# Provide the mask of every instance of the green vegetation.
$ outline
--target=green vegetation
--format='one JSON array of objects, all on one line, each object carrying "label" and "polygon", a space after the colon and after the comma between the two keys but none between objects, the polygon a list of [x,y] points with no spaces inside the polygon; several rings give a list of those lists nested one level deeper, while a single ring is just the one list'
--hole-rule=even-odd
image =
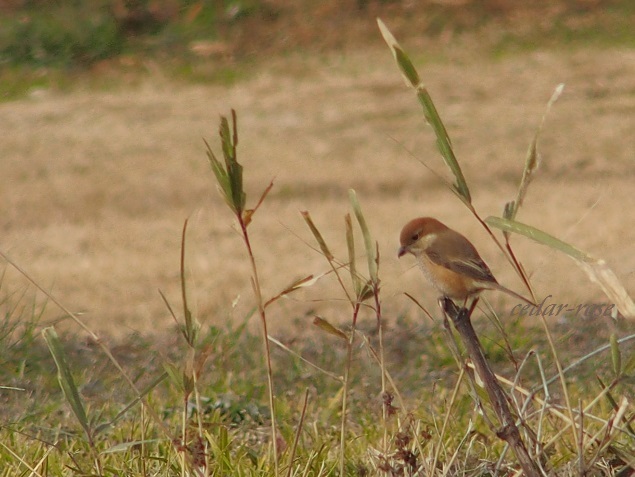
[{"label": "green vegetation", "polygon": [[[166,74],[181,79],[199,81],[234,81],[242,63],[261,60],[270,54],[300,50],[310,54],[339,48],[343,44],[366,47],[376,40],[373,23],[376,15],[398,15],[399,2],[381,2],[373,8],[363,1],[347,4],[304,1],[293,7],[255,0],[214,1],[206,0],[100,0],[88,2],[69,0],[61,2],[32,1],[0,6],[0,90],[5,100],[22,96],[30,90],[44,87],[62,89],[79,79],[98,87],[122,81],[122,73],[141,76],[159,68]],[[450,34],[455,38],[466,37],[470,43],[495,54],[504,54],[527,49],[588,45],[633,47],[632,22],[634,7],[630,0],[584,3],[562,0],[555,2],[531,2],[525,5],[492,1],[459,3],[420,2],[402,12],[406,32],[432,41]],[[332,28],[332,22],[357,23],[356,29]],[[330,32],[328,36],[321,34],[326,27]],[[103,81],[93,78],[106,75]]]},{"label": "green vegetation", "polygon": [[[197,352],[205,356],[197,377],[198,399],[190,398],[185,409],[183,391],[176,376],[166,374],[167,367],[187,371],[187,344],[179,327],[171,336],[131,336],[122,341],[107,343],[122,368],[142,392],[147,390],[147,404],[160,418],[156,423],[123,378],[94,342],[75,333],[61,333],[60,341],[87,415],[88,428],[93,430],[92,444],[59,387],[54,361],[38,331],[41,326],[27,296],[7,296],[3,286],[0,382],[3,403],[0,458],[1,476],[29,475],[90,475],[130,475],[179,475],[183,454],[191,462],[201,457],[200,448],[207,449],[210,475],[273,475],[269,434],[269,417],[265,367],[259,351],[261,338],[247,326],[248,316],[243,322],[200,328]],[[360,320],[350,373],[346,459],[346,475],[377,475],[377,467],[406,467],[410,461],[427,467],[438,452],[438,464],[457,473],[484,474],[498,459],[503,447],[492,434],[473,402],[465,373],[460,373],[448,348],[441,324],[402,317],[388,327],[384,337],[386,365],[406,406],[393,399],[393,413],[383,425],[380,366],[368,351],[378,345],[374,320],[365,314]],[[290,453],[298,427],[302,431],[292,466],[293,475],[335,475],[338,464],[341,382],[301,360],[298,355],[339,378],[348,354],[345,341],[316,327],[304,340],[276,337],[293,350],[293,355],[277,345],[271,345],[282,474],[286,474],[291,464]],[[512,378],[518,371],[520,387],[537,390],[541,398],[541,373],[550,379],[555,371],[543,331],[527,327],[527,316],[504,322],[504,336],[494,323],[479,321],[477,327],[489,358],[499,374]],[[603,392],[599,379],[607,385],[618,409],[621,397],[634,398],[627,370],[633,365],[625,362],[620,377],[615,374],[609,347],[566,374],[570,394],[574,402],[586,405]],[[553,329],[561,354],[563,364],[571,364],[596,349],[610,344],[609,334],[603,324],[589,320],[574,327],[564,324]],[[617,475],[635,440],[622,425],[614,421],[600,438],[613,434],[599,449],[589,443],[588,459],[597,454],[607,467],[594,466],[596,475]],[[554,467],[576,474],[574,443],[565,435],[548,451]],[[614,409],[607,394],[585,413],[585,429],[589,436],[600,430]],[[545,443],[565,421],[555,415],[546,419]],[[552,412],[560,408],[557,388],[552,385]],[[631,341],[620,344],[625,361],[634,348]],[[186,418],[187,446],[180,445],[184,414]],[[388,431],[388,448],[382,447],[383,432]],[[442,436],[443,421],[448,414],[452,416]],[[527,354],[533,349],[541,361]],[[302,416],[307,389],[308,403]],[[633,416],[629,408],[623,420]],[[199,416],[203,430],[199,438]],[[456,385],[460,394],[452,396]]]}]

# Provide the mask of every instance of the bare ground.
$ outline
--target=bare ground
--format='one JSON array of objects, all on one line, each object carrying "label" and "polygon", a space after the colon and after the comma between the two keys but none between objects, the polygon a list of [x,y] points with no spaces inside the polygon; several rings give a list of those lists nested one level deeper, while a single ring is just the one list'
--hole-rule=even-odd
[{"label": "bare ground", "polygon": [[[253,305],[248,262],[231,217],[215,189],[201,137],[218,150],[217,117],[236,108],[239,118],[240,152],[252,204],[272,178],[276,186],[250,228],[266,296],[273,294],[298,277],[327,271],[325,260],[311,248],[313,241],[298,212],[308,209],[337,254],[345,258],[343,216],[349,211],[347,189],[356,188],[371,229],[379,243],[385,317],[389,323],[412,306],[402,293],[406,289],[431,305],[435,297],[409,259],[395,258],[400,225],[417,215],[434,215],[472,238],[500,281],[520,291],[521,285],[500,254],[459,201],[419,161],[448,177],[413,93],[406,89],[386,48],[323,56],[279,58],[254,71],[253,76],[231,87],[174,84],[157,75],[133,89],[102,92],[82,91],[61,95],[39,91],[28,99],[0,105],[3,136],[0,157],[0,247],[71,310],[80,311],[93,328],[116,333],[159,330],[172,322],[157,290],[163,290],[177,310],[179,305],[179,253],[182,222],[189,216],[188,261],[191,295],[201,321],[211,323],[244,316]],[[635,138],[635,51],[618,49],[532,52],[496,59],[466,49],[439,60],[414,56],[451,136],[481,215],[500,215],[505,201],[513,199],[528,145],[555,85],[566,82],[565,93],[551,112],[541,138],[542,166],[518,218],[606,259],[631,293],[635,286],[634,222]],[[607,301],[571,260],[519,237],[513,241],[540,297],[552,295],[548,302],[581,303]],[[274,330],[292,323],[309,323],[315,312],[335,321],[346,320],[348,309],[330,276],[269,310]],[[1,286],[7,292],[20,290],[25,281],[9,266]],[[50,302],[45,311],[46,322],[64,315]]]}]

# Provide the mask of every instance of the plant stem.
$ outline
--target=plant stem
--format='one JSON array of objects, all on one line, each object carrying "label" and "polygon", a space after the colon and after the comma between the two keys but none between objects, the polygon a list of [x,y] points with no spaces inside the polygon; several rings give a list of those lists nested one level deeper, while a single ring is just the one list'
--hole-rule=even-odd
[{"label": "plant stem", "polygon": [[247,225],[240,214],[237,217],[240,225],[243,237],[248,253],[252,270],[252,283],[257,303],[258,310],[262,325],[263,341],[267,372],[269,405],[270,409],[271,428],[271,432],[274,460],[275,476],[279,475],[279,466],[277,436],[277,428],[275,414],[275,408],[273,382],[273,373],[271,361],[271,356],[265,307],[262,296],[257,267],[251,246],[247,229]]},{"label": "plant stem", "polygon": [[469,357],[472,361],[477,372],[481,378],[494,410],[502,426],[496,433],[498,437],[507,442],[515,454],[523,471],[527,477],[538,477],[542,475],[539,466],[531,457],[523,441],[510,409],[506,395],[486,360],[482,346],[471,323],[470,316],[474,306],[469,311],[464,308],[459,308],[448,298],[442,298],[442,310],[451,318],[458,333],[462,340]]},{"label": "plant stem", "polygon": [[347,407],[348,390],[350,371],[352,360],[352,356],[355,334],[357,317],[361,306],[361,302],[357,301],[354,306],[353,312],[353,316],[349,339],[347,343],[347,357],[345,367],[343,388],[342,407],[340,455],[340,476],[344,476],[345,464],[346,431]]},{"label": "plant stem", "polygon": [[382,407],[382,418],[384,431],[383,438],[383,448],[384,452],[387,452],[388,444],[388,432],[387,425],[388,411],[383,399],[386,394],[387,383],[386,382],[386,373],[384,353],[383,332],[383,326],[381,308],[381,304],[379,294],[379,286],[374,283],[373,291],[375,303],[375,308],[377,320],[379,347],[379,356],[381,372],[381,385]]}]

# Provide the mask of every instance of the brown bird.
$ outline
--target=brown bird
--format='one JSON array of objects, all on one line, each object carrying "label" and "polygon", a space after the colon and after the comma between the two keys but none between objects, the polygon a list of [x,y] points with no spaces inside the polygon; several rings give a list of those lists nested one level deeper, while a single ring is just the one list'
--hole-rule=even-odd
[{"label": "brown bird", "polygon": [[469,298],[475,298],[484,290],[488,289],[501,291],[532,305],[536,306],[532,301],[499,284],[487,265],[480,256],[471,242],[461,234],[449,228],[436,219],[428,217],[421,217],[412,220],[403,227],[400,237],[400,246],[398,257],[410,253],[416,257],[418,264],[429,281],[443,296],[466,303]]}]

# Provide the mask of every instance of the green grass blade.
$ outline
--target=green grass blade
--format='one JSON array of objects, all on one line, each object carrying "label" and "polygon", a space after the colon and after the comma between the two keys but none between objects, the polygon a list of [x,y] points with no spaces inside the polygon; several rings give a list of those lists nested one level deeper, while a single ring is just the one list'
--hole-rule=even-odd
[{"label": "green grass blade", "polygon": [[378,25],[384,39],[391,50],[399,68],[408,86],[414,88],[418,99],[423,108],[423,112],[426,119],[433,129],[437,138],[437,146],[446,164],[450,169],[456,180],[454,186],[455,190],[459,195],[467,204],[471,204],[471,195],[465,179],[459,164],[455,156],[448,133],[426,88],[422,83],[418,74],[414,66],[408,56],[401,47],[381,19],[377,19]]},{"label": "green grass blade", "polygon": [[523,235],[541,244],[566,254],[579,261],[590,261],[594,259],[581,250],[543,231],[528,225],[518,222],[498,217],[490,216],[484,220],[490,226],[501,230],[505,232],[510,232]]},{"label": "green grass blade", "polygon": [[604,260],[595,258],[583,251],[543,231],[522,223],[498,217],[490,216],[484,220],[489,226],[500,229],[504,232],[511,232],[523,235],[541,244],[566,254],[576,260],[592,282],[597,284],[616,307],[626,318],[635,317],[635,304],[624,287],[614,273],[608,266]]},{"label": "green grass blade", "polygon": [[361,293],[362,287],[362,281],[357,273],[356,264],[355,249],[354,234],[352,226],[352,222],[350,214],[346,214],[345,217],[346,239],[349,263],[349,270],[355,294],[358,299]]},{"label": "green grass blade", "polygon": [[91,430],[82,400],[80,396],[69,366],[60,340],[54,328],[48,327],[42,330],[42,334],[54,360],[58,371],[58,378],[60,386],[65,397],[78,421],[90,439],[92,435]]},{"label": "green grass blade", "polygon": [[349,189],[349,197],[353,210],[362,232],[367,257],[369,274],[372,282],[376,284],[379,282],[378,275],[378,269],[377,250],[369,230],[355,191],[353,189]]},{"label": "green grass blade", "polygon": [[184,336],[189,346],[194,347],[197,339],[198,331],[200,327],[198,323],[194,318],[188,303],[187,294],[187,283],[185,273],[185,249],[188,220],[186,219],[183,224],[181,245],[180,266],[180,273],[181,289],[184,318]]},{"label": "green grass blade", "polygon": [[230,131],[229,123],[226,117],[221,116],[219,131],[225,166],[217,159],[208,143],[206,142],[208,158],[220,189],[225,200],[235,214],[241,215],[245,208],[246,200],[246,195],[243,188],[243,167],[238,163],[236,149],[238,141],[236,112],[232,109],[232,130]]},{"label": "green grass blade", "polygon": [[229,207],[236,213],[232,200],[232,196],[230,179],[221,162],[215,156],[209,144],[204,139],[207,149],[207,154],[211,168],[214,174],[222,196]]},{"label": "green grass blade", "polygon": [[232,196],[231,197],[232,202],[237,213],[241,213],[244,210],[246,198],[243,188],[243,167],[238,163],[236,150],[238,142],[237,125],[237,117],[235,112],[232,108],[232,131],[230,132],[228,120],[224,117],[221,118],[220,134],[221,136],[222,146],[226,164],[226,168],[230,183]]},{"label": "green grass blade", "polygon": [[616,377],[620,376],[622,372],[622,363],[621,354],[618,343],[616,334],[612,333],[610,337],[611,356],[612,360],[613,370]]}]

